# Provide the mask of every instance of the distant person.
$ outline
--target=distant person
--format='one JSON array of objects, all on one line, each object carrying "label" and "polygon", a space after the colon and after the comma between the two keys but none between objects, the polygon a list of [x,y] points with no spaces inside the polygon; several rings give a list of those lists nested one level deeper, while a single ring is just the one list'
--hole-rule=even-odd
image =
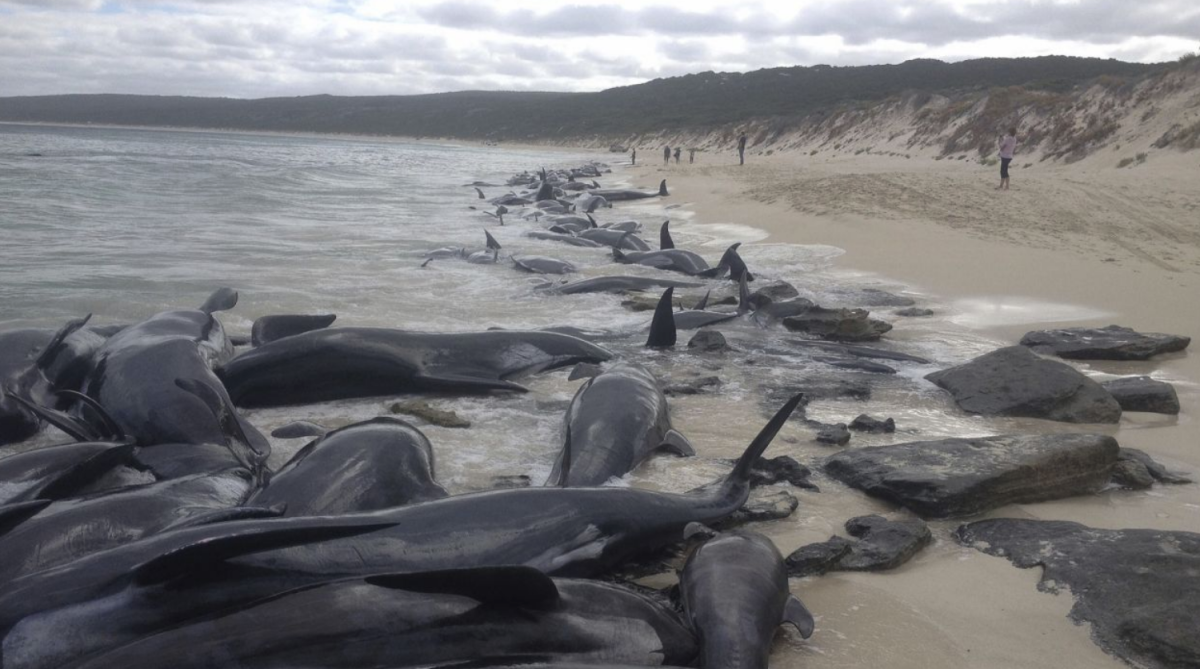
[{"label": "distant person", "polygon": [[631,165],[636,165],[636,160],[637,154],[636,149],[635,147],[632,151],[631,156]]},{"label": "distant person", "polygon": [[694,163],[694,159],[695,155],[697,149],[693,148],[689,148],[689,162],[690,164]]},{"label": "distant person", "polygon": [[737,147],[739,155],[739,164],[744,166],[744,155],[747,143],[747,136],[743,133],[739,138]]},{"label": "distant person", "polygon": [[1017,144],[1016,129],[1011,127],[1007,134],[999,139],[1000,173],[1001,181],[996,190],[1008,190],[1010,185],[1009,166],[1013,159]]},{"label": "distant person", "polygon": [[678,147],[674,149],[674,158],[677,165],[680,161],[681,153],[681,148]]},{"label": "distant person", "polygon": [[671,153],[671,149],[669,146],[665,146],[663,151],[664,159],[664,165],[668,165],[670,160]]}]

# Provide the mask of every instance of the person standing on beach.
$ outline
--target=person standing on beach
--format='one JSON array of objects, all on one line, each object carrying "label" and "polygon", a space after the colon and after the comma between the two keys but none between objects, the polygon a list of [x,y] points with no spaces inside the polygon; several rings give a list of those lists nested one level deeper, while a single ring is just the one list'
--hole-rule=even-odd
[{"label": "person standing on beach", "polygon": [[636,148],[632,148],[631,159],[631,165],[636,165],[636,157],[637,155]]},{"label": "person standing on beach", "polygon": [[689,148],[689,164],[690,164],[694,163],[694,159],[695,155],[697,149],[693,148]]},{"label": "person standing on beach", "polygon": [[680,163],[681,152],[681,148],[677,147],[674,150],[674,156],[676,164]]},{"label": "person standing on beach", "polygon": [[744,154],[746,147],[747,141],[747,137],[744,133],[739,137],[737,147],[739,155],[739,164],[744,166]]},{"label": "person standing on beach", "polygon": [[1016,128],[1010,128],[1007,135],[1000,138],[999,143],[999,153],[1001,166],[1000,171],[1001,181],[997,189],[1008,190],[1010,182],[1009,167],[1013,159],[1017,143]]},{"label": "person standing on beach", "polygon": [[664,154],[664,165],[668,165],[670,160],[671,153],[671,149],[669,146],[665,146],[663,156]]}]

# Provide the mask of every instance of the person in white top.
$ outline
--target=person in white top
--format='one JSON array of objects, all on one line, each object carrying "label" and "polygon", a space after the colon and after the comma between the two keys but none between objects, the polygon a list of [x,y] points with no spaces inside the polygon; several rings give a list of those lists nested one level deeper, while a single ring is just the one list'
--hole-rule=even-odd
[{"label": "person in white top", "polygon": [[999,139],[999,153],[1001,165],[1001,181],[997,189],[1008,190],[1010,181],[1009,174],[1009,166],[1014,156],[1015,149],[1017,144],[1016,129],[1010,128],[1006,136]]}]

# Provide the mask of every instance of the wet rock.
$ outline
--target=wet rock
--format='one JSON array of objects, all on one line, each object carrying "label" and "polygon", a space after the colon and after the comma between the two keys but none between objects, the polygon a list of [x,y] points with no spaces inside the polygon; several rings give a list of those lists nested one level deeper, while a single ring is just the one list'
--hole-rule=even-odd
[{"label": "wet rock", "polygon": [[847,399],[860,400],[869,400],[872,394],[872,389],[869,383],[855,379],[805,379],[800,382],[777,388],[768,388],[767,393],[768,398],[772,404],[780,404],[796,394],[801,393],[805,394],[805,404],[815,400]]},{"label": "wet rock", "polygon": [[1092,638],[1101,648],[1135,666],[1167,668],[1200,666],[1200,639],[1196,623],[1200,616],[1200,533],[1143,529],[1108,530],[1091,528],[1077,523],[1003,518],[965,524],[956,531],[958,541],[991,555],[1006,557],[1019,568],[1043,567],[1040,590],[1054,592],[1065,585],[1076,599],[1069,616],[1076,621],[1090,623]]},{"label": "wet rock", "polygon": [[895,432],[895,421],[890,417],[882,421],[865,414],[860,414],[847,426],[852,430],[878,434]]},{"label": "wet rock", "polygon": [[535,402],[535,405],[538,411],[551,412],[564,412],[570,407],[570,400],[543,400]]},{"label": "wet rock", "polygon": [[506,489],[527,488],[531,486],[531,478],[526,475],[501,475],[497,476],[493,476],[491,480],[491,489]]},{"label": "wet rock", "polygon": [[798,508],[799,500],[786,491],[777,491],[767,492],[759,490],[751,492],[749,500],[736,512],[715,526],[719,530],[747,523],[787,518]]},{"label": "wet rock", "polygon": [[1155,481],[1146,466],[1137,460],[1127,459],[1120,459],[1114,466],[1112,476],[1113,482],[1122,487],[1134,490],[1142,490],[1151,488]]},{"label": "wet rock", "polygon": [[701,330],[688,341],[688,349],[700,352],[722,352],[730,349],[724,336],[719,332],[711,330]]},{"label": "wet rock", "polygon": [[849,360],[843,359],[823,357],[814,357],[814,360],[842,369],[869,373],[888,374],[896,374],[897,370],[887,365],[866,360],[853,359]]},{"label": "wet rock", "polygon": [[907,307],[915,305],[914,299],[894,294],[883,290],[870,288],[862,289],[842,289],[834,292],[833,297],[838,304],[860,307]]},{"label": "wet rock", "polygon": [[749,303],[756,309],[758,309],[775,302],[780,302],[799,297],[800,293],[795,287],[788,283],[783,281],[776,281],[758,288],[749,295]]},{"label": "wet rock", "polygon": [[845,525],[847,532],[860,540],[853,543],[849,554],[840,559],[835,568],[842,571],[877,571],[893,569],[907,562],[932,541],[932,533],[923,521],[916,519],[893,521],[877,515],[851,518]]},{"label": "wet rock", "polygon": [[928,317],[933,316],[935,312],[932,309],[913,307],[902,309],[893,312],[895,315],[903,317]]},{"label": "wet rock", "polygon": [[807,419],[806,423],[818,432],[814,439],[820,443],[841,446],[847,445],[852,437],[845,423],[827,424]]},{"label": "wet rock", "polygon": [[869,312],[862,309],[830,309],[817,306],[808,309],[804,314],[783,318],[783,324],[788,330],[808,333],[829,340],[854,342],[879,340],[881,336],[892,329],[891,323],[869,318]]},{"label": "wet rock", "polygon": [[772,458],[760,458],[756,461],[751,470],[751,486],[754,487],[785,482],[800,488],[819,491],[819,487],[808,480],[812,473],[809,468],[801,464],[793,458],[785,455]]},{"label": "wet rock", "polygon": [[1154,460],[1146,453],[1138,449],[1121,447],[1118,456],[1119,460],[1133,460],[1142,464],[1153,478],[1160,483],[1169,484],[1184,484],[1193,483],[1192,479],[1183,473],[1173,472]]},{"label": "wet rock", "polygon": [[789,575],[795,577],[818,576],[833,570],[841,559],[850,553],[853,545],[851,541],[841,537],[835,536],[824,542],[806,545],[791,553],[785,560]]},{"label": "wet rock", "polygon": [[1180,411],[1180,405],[1176,391],[1171,384],[1153,379],[1147,376],[1136,376],[1112,380],[1101,384],[1117,401],[1122,410],[1177,415]]},{"label": "wet rock", "polygon": [[664,388],[664,393],[668,395],[693,395],[714,391],[724,384],[718,376],[705,376],[675,381],[671,383]]},{"label": "wet rock", "polygon": [[1101,386],[1067,364],[1042,358],[1021,345],[999,349],[959,366],[929,374],[925,378],[949,392],[963,411],[988,416],[1006,416],[1039,418],[1072,423],[1116,423],[1120,420],[1121,409],[1116,400]]},{"label": "wet rock", "polygon": [[456,412],[437,409],[424,400],[409,400],[407,401],[393,403],[388,409],[394,414],[401,414],[413,416],[433,425],[449,428],[471,428],[471,422],[460,417]]},{"label": "wet rock", "polygon": [[1094,493],[1108,483],[1118,458],[1119,446],[1111,436],[1092,434],[1054,434],[951,439],[855,449],[841,452],[827,459],[822,467],[829,475],[855,488],[905,507],[925,517],[941,518],[976,514],[1008,504],[1028,503]]},{"label": "wet rock", "polygon": [[931,364],[930,360],[916,356],[872,347],[860,346],[821,341],[794,339],[787,342],[793,346],[808,348],[817,348],[850,356],[872,359],[883,359],[901,362],[910,362],[918,364]]},{"label": "wet rock", "polygon": [[1190,337],[1155,333],[1138,333],[1132,329],[1115,325],[1102,328],[1072,328],[1029,332],[1021,340],[1019,344],[1070,359],[1145,360],[1163,353],[1182,351],[1190,344]]}]

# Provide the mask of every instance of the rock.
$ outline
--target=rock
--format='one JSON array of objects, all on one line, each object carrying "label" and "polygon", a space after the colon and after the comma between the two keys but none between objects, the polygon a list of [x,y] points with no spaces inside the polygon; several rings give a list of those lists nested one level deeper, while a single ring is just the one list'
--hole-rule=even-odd
[{"label": "rock", "polygon": [[1185,474],[1171,471],[1152,459],[1149,455],[1139,449],[1121,447],[1118,456],[1119,460],[1133,460],[1141,463],[1156,481],[1166,484],[1186,484],[1194,482]]},{"label": "rock", "polygon": [[886,322],[869,318],[869,312],[861,309],[829,309],[816,306],[808,309],[804,314],[783,318],[783,324],[788,330],[809,333],[828,340],[857,342],[879,340],[883,334],[891,330],[892,326]]},{"label": "rock", "polygon": [[989,554],[1007,558],[1019,568],[1043,567],[1039,589],[1054,592],[1065,585],[1076,599],[1069,615],[1074,621],[1091,623],[1092,638],[1101,648],[1137,667],[1200,667],[1200,636],[1197,632],[1200,608],[1200,533],[1138,529],[1113,530],[1095,529],[1076,523],[1002,518],[969,523],[957,529],[956,538],[962,543]]},{"label": "rock", "polygon": [[1122,411],[1116,400],[1101,386],[1067,364],[1042,358],[1024,347],[1014,346],[999,349],[959,366],[929,374],[925,378],[949,392],[963,411],[988,416],[1028,417],[1075,423],[1117,423]]},{"label": "rock", "polygon": [[749,500],[737,511],[726,519],[715,525],[715,529],[725,529],[751,522],[782,519],[790,516],[798,507],[799,502],[797,498],[785,491],[764,492],[758,491],[752,491]]},{"label": "rock", "polygon": [[504,489],[527,488],[531,486],[531,480],[529,476],[525,475],[501,475],[497,476],[493,476],[491,480],[491,489]]},{"label": "rock", "polygon": [[1072,328],[1029,332],[1021,340],[1019,344],[1070,359],[1145,360],[1163,353],[1182,351],[1190,344],[1190,337],[1155,333],[1139,333],[1131,329],[1115,325],[1102,328]]},{"label": "rock", "polygon": [[773,458],[758,458],[751,470],[751,486],[754,487],[785,482],[800,488],[819,491],[819,487],[808,480],[812,473],[810,469],[801,464],[791,457],[786,455]]},{"label": "rock", "polygon": [[911,362],[924,365],[931,364],[930,360],[916,356],[870,347],[850,345],[821,341],[793,339],[786,342],[794,346],[810,348],[818,348],[829,351],[862,358],[875,359],[884,359],[902,362]]},{"label": "rock", "polygon": [[933,316],[935,312],[933,310],[925,308],[909,307],[910,308],[901,309],[893,312],[895,315],[903,317],[928,317]]},{"label": "rock", "polygon": [[887,365],[866,360],[851,360],[823,357],[814,357],[814,360],[839,368],[869,373],[890,374],[896,374],[897,370]]},{"label": "rock", "polygon": [[783,281],[776,281],[759,288],[751,293],[749,297],[749,302],[754,309],[758,309],[769,304],[799,297],[800,293],[795,287],[788,283]]},{"label": "rock", "polygon": [[1101,384],[1117,401],[1122,410],[1177,415],[1180,411],[1180,405],[1176,391],[1171,384],[1153,379],[1147,376],[1136,376],[1112,380]]},{"label": "rock", "polygon": [[800,382],[777,388],[767,388],[767,399],[773,404],[781,404],[797,393],[805,394],[804,404],[815,400],[843,399],[866,400],[870,399],[872,392],[871,386],[863,381],[851,379],[805,379]]},{"label": "rock", "polygon": [[719,332],[711,330],[700,330],[688,343],[688,349],[695,350],[701,352],[722,352],[730,349],[724,336]]},{"label": "rock", "polygon": [[724,384],[718,376],[705,376],[673,382],[664,388],[664,393],[668,395],[693,395],[715,390]]},{"label": "rock", "polygon": [[829,424],[821,423],[817,421],[809,420],[805,420],[806,423],[817,431],[815,440],[821,443],[842,446],[847,445],[852,437],[845,423]]},{"label": "rock", "polygon": [[570,406],[570,400],[540,400],[535,403],[535,406],[538,411],[551,412],[565,412]]},{"label": "rock", "polygon": [[890,418],[881,421],[866,414],[860,414],[847,426],[852,430],[878,434],[895,432],[895,424],[894,419]]},{"label": "rock", "polygon": [[926,524],[918,519],[895,521],[876,515],[851,518],[845,525],[847,532],[860,540],[852,544],[851,552],[837,563],[835,569],[842,571],[878,571],[896,568],[908,561],[933,540],[932,533]]},{"label": "rock", "polygon": [[785,560],[789,575],[795,577],[818,576],[833,570],[841,559],[850,553],[853,543],[845,538],[835,536],[824,542],[806,545],[791,553]]},{"label": "rock", "polygon": [[832,296],[838,304],[860,307],[907,307],[915,305],[915,300],[878,289],[865,288],[861,289],[840,289],[833,292]]},{"label": "rock", "polygon": [[882,498],[910,509],[924,517],[940,518],[976,514],[1008,504],[1028,503],[1094,493],[1109,482],[1118,457],[1119,444],[1110,436],[1094,434],[1053,434],[950,439],[855,449],[841,452],[827,459],[822,467],[829,475],[870,495]]},{"label": "rock", "polygon": [[416,417],[432,425],[450,428],[471,428],[471,422],[460,417],[456,412],[437,409],[424,400],[409,400],[407,401],[393,403],[389,409],[391,413],[408,415]]},{"label": "rock", "polygon": [[1151,488],[1155,481],[1145,465],[1134,459],[1120,459],[1114,466],[1112,476],[1113,482],[1125,488],[1136,490],[1142,490]]}]

